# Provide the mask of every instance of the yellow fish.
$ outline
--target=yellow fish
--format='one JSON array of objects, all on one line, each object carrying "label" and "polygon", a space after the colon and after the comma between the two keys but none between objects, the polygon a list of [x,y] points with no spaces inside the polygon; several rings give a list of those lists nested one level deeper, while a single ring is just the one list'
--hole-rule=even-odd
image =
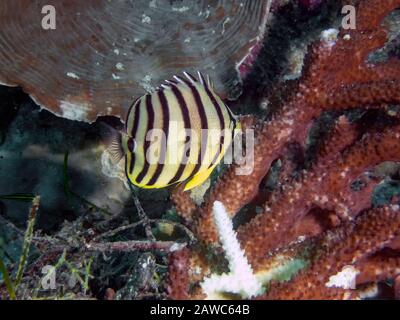
[{"label": "yellow fish", "polygon": [[127,177],[131,183],[142,188],[162,188],[180,182],[187,181],[184,190],[189,190],[201,184],[209,177],[213,170],[223,157],[240,128],[240,123],[230,110],[216,93],[209,78],[205,80],[202,74],[198,71],[198,80],[184,71],[185,78],[174,76],[174,80],[168,80],[153,92],[142,96],[135,101],[128,112],[125,123],[125,129],[119,137],[118,146],[114,144],[114,157],[119,158],[125,157],[125,168]]}]

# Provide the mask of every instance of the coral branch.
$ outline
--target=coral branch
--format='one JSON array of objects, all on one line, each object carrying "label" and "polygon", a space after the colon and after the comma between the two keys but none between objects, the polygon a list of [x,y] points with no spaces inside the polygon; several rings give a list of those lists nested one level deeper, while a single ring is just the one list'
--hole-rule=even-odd
[{"label": "coral branch", "polygon": [[356,267],[359,273],[356,279],[357,284],[371,283],[388,280],[394,279],[400,275],[400,252],[391,250],[385,249],[376,254],[356,264]]},{"label": "coral branch", "polygon": [[171,199],[174,203],[178,214],[182,217],[187,224],[191,222],[193,214],[197,208],[196,204],[194,202],[190,197],[190,195],[188,192],[184,192],[184,184],[177,186],[174,190],[173,190],[171,195]]},{"label": "coral branch", "polygon": [[327,232],[320,242],[319,248],[322,248],[316,253],[317,258],[312,263],[308,269],[298,274],[294,279],[287,283],[281,284],[274,284],[263,298],[274,299],[338,299],[349,298],[352,293],[341,288],[330,287],[326,285],[330,277],[339,273],[346,266],[355,264],[363,258],[381,249],[387,244],[396,236],[400,235],[400,212],[398,206],[390,206],[383,208],[375,209],[367,212],[359,216],[355,221],[346,223],[345,225],[331,232]]},{"label": "coral branch", "polygon": [[[214,220],[214,204],[219,202],[231,219],[239,212],[237,235],[240,244],[236,250],[239,255],[242,250],[257,278],[272,279],[277,270],[286,270],[291,261],[298,267],[303,258],[311,265],[284,285],[273,282],[269,291],[261,297],[270,299],[343,298],[360,298],[358,291],[349,289],[347,285],[349,280],[354,280],[354,285],[380,281],[384,279],[398,280],[398,255],[394,257],[385,256],[380,250],[387,246],[399,253],[395,241],[389,243],[399,232],[400,221],[397,205],[371,210],[373,193],[379,182],[377,176],[367,175],[376,165],[389,161],[400,161],[400,128],[398,117],[392,115],[391,110],[400,104],[400,60],[390,57],[384,62],[375,62],[372,53],[386,45],[388,32],[383,24],[383,18],[400,6],[400,0],[359,0],[357,10],[357,28],[353,30],[340,30],[330,29],[323,32],[320,39],[309,46],[301,76],[292,92],[285,100],[280,102],[281,107],[266,121],[250,124],[255,132],[253,167],[249,170],[249,164],[232,164],[216,183],[201,207],[195,207],[188,197],[173,197],[179,211],[185,211],[193,222],[194,233],[200,244],[214,253],[220,254],[218,222]],[[315,119],[329,111],[329,115],[341,113],[327,138],[320,145],[320,150],[304,170],[299,171],[291,164],[290,146],[296,145],[305,149],[309,142],[308,135]],[[361,137],[360,127],[350,121],[359,110],[373,109],[378,114],[388,120],[384,128],[370,130]],[[260,185],[271,171],[271,166],[278,159],[284,160],[278,187],[266,195],[265,187]],[[210,271],[201,273],[208,282],[212,273],[216,280],[221,280],[219,290],[230,288],[232,292],[239,292],[224,280],[234,279],[224,274],[218,278],[215,274],[213,261],[206,260]],[[310,250],[307,246],[311,241],[316,252],[314,256],[307,256]],[[347,113],[347,118],[342,112],[358,109]],[[245,171],[250,173],[243,175],[237,173]],[[345,288],[335,286],[346,283]],[[392,175],[387,173],[379,178]],[[261,199],[264,203],[260,209]],[[231,255],[227,252],[228,261]]]},{"label": "coral branch", "polygon": [[239,294],[246,299],[261,293],[263,291],[261,285],[257,280],[250,265],[249,265],[244,253],[241,249],[235,233],[233,229],[233,225],[226,210],[221,202],[216,201],[213,206],[213,210],[215,222],[219,235],[220,241],[228,259],[230,272],[229,274],[216,275],[214,274],[204,280],[202,284],[203,291],[206,293],[209,298],[215,296],[216,292],[226,292]]},{"label": "coral branch", "polygon": [[169,281],[167,289],[170,298],[177,300],[185,300],[189,299],[189,275],[190,255],[190,251],[187,247],[170,254],[169,258],[168,281]]},{"label": "coral branch", "polygon": [[140,250],[156,250],[168,252],[173,252],[181,249],[186,246],[186,243],[179,243],[171,241],[116,241],[114,242],[109,242],[97,243],[91,242],[86,244],[86,249],[93,251],[107,252],[118,251],[126,252]]},{"label": "coral branch", "polygon": [[284,193],[282,193],[265,206],[264,213],[259,214],[249,223],[239,228],[238,236],[252,264],[256,267],[258,258],[262,258],[269,251],[287,244],[294,239],[287,238],[287,232],[291,229],[295,222],[303,218],[314,205],[323,208],[340,212],[342,217],[350,217],[355,215],[360,211],[370,206],[371,188],[367,188],[359,192],[351,191],[350,186],[351,182],[363,172],[380,162],[392,160],[400,160],[400,146],[397,142],[400,135],[400,127],[392,127],[381,133],[369,134],[345,152],[341,160],[340,154],[336,155],[336,162],[327,157],[321,164],[316,164],[310,171],[305,173],[302,180],[286,187]]},{"label": "coral branch", "polygon": [[[235,215],[238,210],[251,201],[257,193],[259,183],[268,171],[273,161],[280,156],[286,144],[296,141],[303,144],[310,123],[325,110],[339,109],[381,107],[386,108],[385,103],[400,103],[400,63],[396,60],[391,60],[381,65],[375,65],[366,61],[372,51],[383,46],[387,39],[386,32],[377,21],[394,8],[400,5],[400,0],[393,0],[380,7],[381,2],[376,0],[366,0],[361,2],[358,17],[361,29],[349,32],[342,31],[341,33],[327,32],[323,34],[321,41],[316,43],[311,47],[297,93],[292,97],[279,113],[261,127],[257,129],[254,154],[254,168],[251,174],[242,176],[237,175],[238,166],[232,166],[224,175],[216,185],[209,199],[201,210],[197,222],[197,231],[202,240],[208,242],[215,242],[217,238],[212,222],[212,205],[216,200],[222,201],[231,215]],[[376,13],[370,10],[375,7],[379,7]],[[370,21],[364,20],[373,16]]]}]

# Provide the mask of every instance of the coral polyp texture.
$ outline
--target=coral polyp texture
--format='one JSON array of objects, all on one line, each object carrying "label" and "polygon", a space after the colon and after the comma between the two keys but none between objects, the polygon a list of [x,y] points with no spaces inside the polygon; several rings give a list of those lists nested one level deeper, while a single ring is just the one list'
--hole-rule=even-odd
[{"label": "coral polyp texture", "polygon": [[[0,82],[7,85],[20,86],[41,106],[64,118],[92,122],[100,115],[112,115],[124,118],[133,100],[160,85],[163,81],[184,70],[194,73],[198,70],[210,75],[218,92],[224,96],[236,97],[240,91],[241,78],[239,67],[248,60],[252,48],[262,40],[271,1],[258,0],[212,1],[149,1],[145,0],[112,2],[105,0],[82,1],[74,0],[57,1],[50,10],[48,1],[19,0],[4,2],[0,8],[1,31],[0,36]],[[52,20],[54,24],[53,28],[42,26]]]},{"label": "coral polyp texture", "polygon": [[[214,184],[201,205],[196,205],[189,196],[181,195],[178,188],[172,197],[178,211],[198,238],[197,243],[171,255],[169,290],[170,298],[209,298],[238,296],[244,298],[254,297],[260,299],[356,299],[380,296],[379,284],[385,281],[391,285],[397,299],[400,268],[399,238],[400,234],[400,211],[397,197],[381,205],[373,201],[375,192],[389,175],[387,168],[400,161],[400,132],[398,108],[400,104],[400,59],[391,53],[384,59],[373,59],[374,55],[388,44],[388,31],[385,18],[400,7],[400,0],[362,0],[350,2],[356,6],[356,29],[331,29],[324,31],[319,39],[310,45],[305,58],[301,77],[291,84],[292,93],[280,103],[269,119],[259,120],[249,117],[244,120],[244,127],[255,129],[254,168],[249,175],[237,175],[238,169],[246,169],[244,165],[232,164]],[[232,269],[233,255],[226,249],[226,235],[235,235],[238,242],[236,249],[247,263],[252,279],[262,287],[247,294],[235,289],[235,283],[241,283],[241,274]],[[329,114],[333,117],[330,130],[324,136],[308,165],[299,166],[291,153],[304,154],[312,138],[311,127],[323,116]],[[227,215],[239,224],[236,231],[232,231],[232,224],[219,224],[216,207],[222,207]],[[278,177],[273,190],[264,187],[277,163],[281,163]],[[385,117],[385,125],[368,123],[368,114],[378,114]],[[225,253],[227,262],[222,267],[219,259],[211,258]],[[229,287],[223,280],[230,277]]]}]

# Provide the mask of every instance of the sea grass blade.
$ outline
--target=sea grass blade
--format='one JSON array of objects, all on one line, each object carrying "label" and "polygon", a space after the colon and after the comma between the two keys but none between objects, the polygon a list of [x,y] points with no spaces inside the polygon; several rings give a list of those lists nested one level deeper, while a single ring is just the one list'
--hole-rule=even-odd
[{"label": "sea grass blade", "polygon": [[32,202],[32,206],[30,210],[28,220],[28,224],[25,233],[22,250],[16,276],[15,285],[15,290],[16,290],[21,281],[26,265],[30,247],[32,241],[35,222],[40,203],[40,196],[36,196]]},{"label": "sea grass blade", "polygon": [[1,257],[0,258],[0,273],[2,274],[3,278],[5,284],[11,300],[15,300],[16,298],[16,296],[14,286],[10,278],[9,274],[5,265]]},{"label": "sea grass blade", "polygon": [[35,197],[33,194],[29,194],[17,193],[16,194],[2,195],[0,195],[0,200],[12,200],[24,202],[32,202]]}]

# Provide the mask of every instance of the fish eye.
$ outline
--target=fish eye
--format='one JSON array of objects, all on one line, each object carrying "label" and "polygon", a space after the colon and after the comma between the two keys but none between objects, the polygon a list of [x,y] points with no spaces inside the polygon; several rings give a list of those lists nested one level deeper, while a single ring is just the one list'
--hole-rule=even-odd
[{"label": "fish eye", "polygon": [[127,144],[128,148],[128,150],[132,153],[134,152],[136,147],[136,143],[134,139],[131,136],[128,140]]}]

